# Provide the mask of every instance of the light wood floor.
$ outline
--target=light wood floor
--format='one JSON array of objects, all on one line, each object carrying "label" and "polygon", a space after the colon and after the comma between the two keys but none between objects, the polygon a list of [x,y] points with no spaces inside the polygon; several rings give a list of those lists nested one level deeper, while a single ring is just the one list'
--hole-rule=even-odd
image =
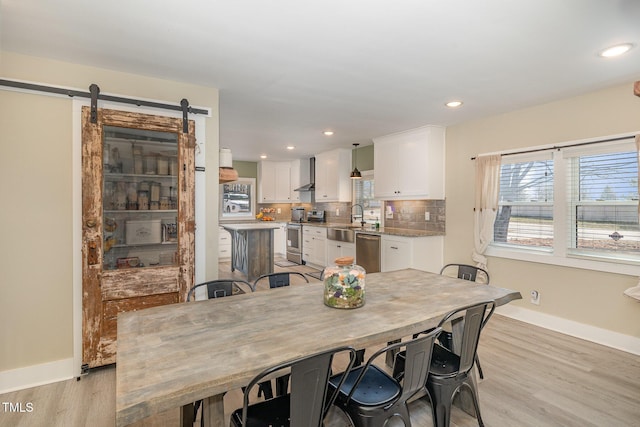
[{"label": "light wood floor", "polygon": [[[487,426],[520,426],[527,427],[556,426],[595,427],[640,426],[640,357],[550,331],[495,314],[483,332],[479,348],[479,352],[485,376],[478,384],[482,416]],[[71,380],[0,395],[0,401],[34,405],[31,413],[10,413],[0,406],[0,427],[37,426],[73,426],[110,427],[115,425],[115,368],[111,366],[94,370],[79,381]],[[420,399],[410,404],[412,422],[415,427],[428,427],[432,425],[430,407],[427,399]],[[178,426],[179,410],[175,409],[139,422],[134,426]],[[451,426],[456,427],[478,426],[476,420],[458,409],[454,409]],[[227,414],[241,405],[240,390],[227,393],[225,397],[225,410]],[[344,415],[334,409],[325,424],[334,427],[350,425]],[[231,277],[227,264],[221,263],[220,277]],[[305,266],[275,269],[278,270],[311,271]]]}]

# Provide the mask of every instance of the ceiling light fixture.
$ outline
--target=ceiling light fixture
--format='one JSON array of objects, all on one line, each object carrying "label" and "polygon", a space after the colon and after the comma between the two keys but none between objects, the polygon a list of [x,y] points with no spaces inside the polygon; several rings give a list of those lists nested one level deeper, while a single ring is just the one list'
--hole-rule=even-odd
[{"label": "ceiling light fixture", "polygon": [[262,159],[266,159],[267,157],[267,155],[260,155],[261,160]]},{"label": "ceiling light fixture", "polygon": [[451,102],[447,102],[445,105],[450,108],[455,108],[459,107],[463,105],[463,102],[461,101],[449,101]]},{"label": "ceiling light fixture", "polygon": [[328,131],[325,131],[323,132],[325,136],[331,136],[335,133],[332,131],[326,130]]},{"label": "ceiling light fixture", "polygon": [[290,145],[286,147],[287,150],[291,150],[295,149],[295,146]]},{"label": "ceiling light fixture", "polygon": [[627,52],[635,46],[631,43],[625,43],[623,44],[616,45],[603,50],[598,55],[605,58],[615,57],[619,56]]},{"label": "ceiling light fixture", "polygon": [[351,179],[358,179],[362,178],[361,172],[357,169],[357,149],[360,144],[356,143],[353,143],[354,149],[354,168],[350,176]]}]

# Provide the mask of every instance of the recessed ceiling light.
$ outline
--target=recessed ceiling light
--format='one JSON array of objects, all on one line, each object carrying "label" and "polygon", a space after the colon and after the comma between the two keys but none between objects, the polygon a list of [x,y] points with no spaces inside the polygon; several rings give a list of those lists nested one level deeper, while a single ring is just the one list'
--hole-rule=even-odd
[{"label": "recessed ceiling light", "polygon": [[631,43],[625,43],[623,44],[616,45],[603,50],[599,54],[599,56],[607,58],[614,57],[621,55],[627,52],[635,46]]},{"label": "recessed ceiling light", "polygon": [[262,159],[266,159],[267,157],[267,155],[260,155],[261,160]]},{"label": "recessed ceiling light", "polygon": [[464,104],[463,103],[462,101],[449,101],[451,102],[447,102],[445,105],[450,108],[455,108],[459,107]]},{"label": "recessed ceiling light", "polygon": [[295,149],[295,146],[290,145],[286,147],[287,150],[291,150]]},{"label": "recessed ceiling light", "polygon": [[331,136],[335,133],[332,131],[326,130],[328,131],[324,131],[324,135],[327,136]]}]

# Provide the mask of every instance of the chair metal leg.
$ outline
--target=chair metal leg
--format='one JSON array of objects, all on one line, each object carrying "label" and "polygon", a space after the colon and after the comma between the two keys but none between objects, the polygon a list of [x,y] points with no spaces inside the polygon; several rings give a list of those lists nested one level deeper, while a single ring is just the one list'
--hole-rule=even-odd
[{"label": "chair metal leg", "polygon": [[287,374],[280,377],[276,378],[275,383],[276,381],[276,396],[282,396],[288,393],[288,387],[290,376],[290,374]]},{"label": "chair metal leg", "polygon": [[354,367],[357,367],[361,365],[364,361],[365,349],[361,349],[356,351],[356,358],[354,363]]},{"label": "chair metal leg", "polygon": [[429,395],[431,400],[432,412],[435,427],[449,427],[450,423],[451,408],[454,396],[458,388],[458,387],[452,384],[441,383],[435,384],[428,382],[427,386]]},{"label": "chair metal leg", "polygon": [[259,384],[258,395],[258,397],[261,397],[263,393],[264,395],[265,400],[272,399],[273,397],[273,390],[272,386],[271,381],[266,381]]},{"label": "chair metal leg", "polygon": [[477,353],[476,352],[475,360],[476,366],[477,366],[480,379],[484,379],[484,377],[483,373]]},{"label": "chair metal leg", "polygon": [[477,422],[478,420],[479,427],[484,427],[484,424],[482,419],[479,405],[478,398],[476,391],[471,385],[467,383],[463,383],[463,386],[466,386],[469,390],[470,388],[470,392],[472,399],[473,404],[475,408],[476,416]]}]

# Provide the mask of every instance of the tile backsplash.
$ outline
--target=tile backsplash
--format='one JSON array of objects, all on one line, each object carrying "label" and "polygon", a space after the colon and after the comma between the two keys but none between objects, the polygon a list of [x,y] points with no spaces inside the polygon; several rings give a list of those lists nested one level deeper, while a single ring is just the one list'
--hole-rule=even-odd
[{"label": "tile backsplash", "polygon": [[[382,205],[383,225],[386,227],[421,230],[445,233],[446,227],[446,205],[445,200],[416,200],[412,201],[385,201]],[[273,204],[258,204],[258,208],[273,208],[280,209],[280,213],[276,213],[275,217],[276,221],[289,221],[291,217],[291,208],[300,206],[308,210],[325,210],[327,223],[345,224],[349,223],[351,203],[343,202],[334,202],[330,203],[307,203],[289,204],[285,203]],[[386,218],[388,206],[393,213],[392,218]],[[425,212],[429,212],[429,220],[425,220]]]},{"label": "tile backsplash", "polygon": [[[384,202],[383,207],[384,226],[396,228],[421,230],[445,233],[446,227],[446,222],[445,218],[446,212],[446,205],[445,200],[417,200],[413,201],[388,201]],[[387,214],[389,207],[393,213],[393,218],[387,218]],[[429,220],[425,219],[425,212],[429,212]]]}]

